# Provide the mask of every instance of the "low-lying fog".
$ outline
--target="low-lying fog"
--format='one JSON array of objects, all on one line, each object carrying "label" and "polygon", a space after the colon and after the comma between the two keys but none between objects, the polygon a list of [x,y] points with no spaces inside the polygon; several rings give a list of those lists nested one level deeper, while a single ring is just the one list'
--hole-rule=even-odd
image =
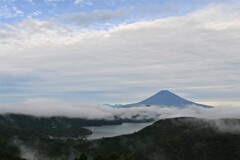
[{"label": "low-lying fog", "polygon": [[213,119],[222,118],[240,118],[240,107],[227,106],[215,107],[211,109],[201,108],[203,107],[190,106],[186,108],[180,109],[176,107],[162,107],[154,106],[148,107],[144,106],[140,107],[124,108],[113,108],[108,106],[86,105],[72,103],[60,101],[44,99],[36,99],[14,104],[4,104],[0,105],[0,114],[12,113],[23,114],[45,117],[60,116],[81,118],[88,119],[108,119],[110,120],[117,116],[118,117],[124,119],[128,118],[129,119],[155,119],[155,120],[164,118],[181,117],[193,117]]}]

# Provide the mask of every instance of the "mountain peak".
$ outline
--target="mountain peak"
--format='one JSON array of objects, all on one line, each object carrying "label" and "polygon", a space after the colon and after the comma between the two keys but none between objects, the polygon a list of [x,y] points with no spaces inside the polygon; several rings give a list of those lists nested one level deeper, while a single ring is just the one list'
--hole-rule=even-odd
[{"label": "mountain peak", "polygon": [[154,95],[161,94],[172,94],[176,95],[174,93],[168,90],[162,90],[160,91]]},{"label": "mountain peak", "polygon": [[[170,92],[169,90],[162,90],[158,92]],[[172,93],[172,92],[171,93]]]},{"label": "mountain peak", "polygon": [[138,104],[150,105],[167,106],[184,107],[193,105],[198,106],[209,108],[212,106],[207,106],[200,104],[195,103],[187,100],[167,90],[162,90],[152,96],[144,100],[137,103]]},{"label": "mountain peak", "polygon": [[168,90],[162,90],[157,93],[173,93]]}]

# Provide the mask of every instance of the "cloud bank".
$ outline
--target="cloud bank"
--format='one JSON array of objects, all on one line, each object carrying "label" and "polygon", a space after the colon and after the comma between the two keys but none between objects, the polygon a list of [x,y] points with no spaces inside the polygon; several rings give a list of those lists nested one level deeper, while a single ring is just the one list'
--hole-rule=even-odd
[{"label": "cloud bank", "polygon": [[107,106],[86,105],[80,104],[69,103],[61,101],[54,100],[40,99],[34,99],[36,100],[31,100],[15,104],[8,104],[0,105],[0,114],[6,114],[11,113],[24,114],[43,117],[61,116],[74,118],[93,119],[101,119],[112,120],[117,117],[123,119],[133,119],[138,120],[151,119],[155,119],[155,120],[168,118],[181,117],[194,117],[210,119],[229,118],[233,118],[240,119],[240,107],[216,107],[212,109],[208,109],[200,107],[192,106],[187,107],[189,108],[180,109],[174,106],[170,108],[168,107],[163,107],[153,106],[149,107],[141,106],[143,107],[121,108],[114,108]]}]

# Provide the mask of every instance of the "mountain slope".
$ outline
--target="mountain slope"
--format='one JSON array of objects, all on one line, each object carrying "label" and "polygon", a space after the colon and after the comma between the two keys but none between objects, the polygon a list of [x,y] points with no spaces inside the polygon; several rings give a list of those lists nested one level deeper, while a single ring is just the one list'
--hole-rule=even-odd
[{"label": "mountain slope", "polygon": [[36,117],[28,115],[12,114],[8,114],[4,115],[0,115],[0,128],[3,134],[4,133],[6,132],[9,136],[19,135],[18,134],[34,136],[40,136],[67,137],[83,137],[92,133],[90,130],[83,128],[83,124],[88,122],[87,120],[62,117]]},{"label": "mountain slope", "polygon": [[12,136],[18,134],[36,136],[41,136],[66,137],[77,138],[84,137],[91,134],[93,132],[83,127],[90,126],[113,125],[119,125],[125,122],[140,122],[140,120],[138,121],[131,120],[117,119],[108,120],[102,119],[83,119],[79,118],[57,117],[36,117],[29,115],[13,114],[9,114],[1,115],[0,113],[0,129],[2,133],[8,132],[7,133],[7,135]]},{"label": "mountain slope", "polygon": [[167,90],[162,90],[156,94],[140,102],[137,103],[139,104],[154,105],[171,106],[177,106],[182,107],[192,105],[200,106],[205,107],[210,107],[205,105],[195,103],[184,99],[177,95]]},{"label": "mountain slope", "polygon": [[171,107],[177,107],[182,108],[190,106],[195,106],[207,108],[212,108],[212,106],[209,106],[196,103],[189,101],[167,90],[163,90],[144,100],[137,103],[127,105],[123,106],[126,107],[143,106],[141,105],[148,106],[154,105],[158,106]]},{"label": "mountain slope", "polygon": [[240,130],[235,130],[237,126],[240,127],[240,120],[229,119],[215,120],[209,120],[193,118],[175,118],[171,119],[161,120],[146,128],[136,133],[130,135],[101,139],[95,145],[94,151],[106,155],[113,152],[117,152],[121,154],[128,154],[131,160],[184,160],[240,160]]}]

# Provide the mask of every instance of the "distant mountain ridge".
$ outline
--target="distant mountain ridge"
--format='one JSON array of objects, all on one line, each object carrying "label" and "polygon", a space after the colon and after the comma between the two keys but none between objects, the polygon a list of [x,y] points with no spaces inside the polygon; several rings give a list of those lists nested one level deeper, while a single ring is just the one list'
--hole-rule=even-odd
[{"label": "distant mountain ridge", "polygon": [[129,104],[122,107],[133,107],[145,105],[145,106],[149,106],[153,105],[157,106],[172,107],[184,108],[190,106],[195,106],[207,108],[213,108],[213,106],[210,106],[196,103],[185,99],[167,90],[163,90],[146,99],[137,103]]}]

